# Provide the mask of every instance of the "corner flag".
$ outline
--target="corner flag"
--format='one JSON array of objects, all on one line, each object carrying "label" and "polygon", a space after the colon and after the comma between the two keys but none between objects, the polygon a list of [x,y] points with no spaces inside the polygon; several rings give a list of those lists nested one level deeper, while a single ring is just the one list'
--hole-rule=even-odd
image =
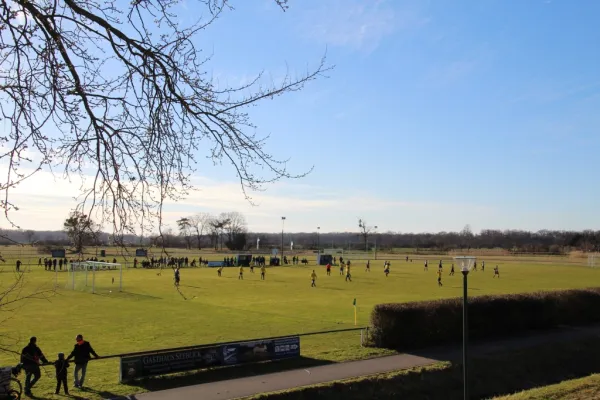
[{"label": "corner flag", "polygon": [[356,303],[356,299],[355,297],[353,302],[354,310],[354,315],[355,327],[357,324],[357,312]]}]

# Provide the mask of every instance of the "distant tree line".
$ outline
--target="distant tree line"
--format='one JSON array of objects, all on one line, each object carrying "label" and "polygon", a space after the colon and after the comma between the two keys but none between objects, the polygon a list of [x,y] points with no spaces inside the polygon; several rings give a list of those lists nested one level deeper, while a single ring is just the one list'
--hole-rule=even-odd
[{"label": "distant tree line", "polygon": [[[600,231],[587,230],[575,231],[542,230],[535,232],[520,230],[501,230],[485,229],[475,234],[468,225],[460,232],[416,233],[384,232],[378,233],[361,218],[356,232],[332,232],[328,233],[308,232],[283,232],[283,243],[285,250],[289,250],[293,242],[293,249],[341,248],[349,250],[373,250],[376,246],[380,251],[398,248],[411,248],[427,250],[449,251],[464,249],[486,249],[498,248],[518,252],[538,252],[559,254],[574,250],[585,251],[600,251]],[[249,232],[245,217],[236,211],[214,215],[205,213],[179,218],[176,228],[165,228],[162,233],[144,236],[132,235],[123,235],[117,240],[110,234],[101,231],[98,224],[72,212],[65,221],[62,231],[8,230],[1,231],[5,238],[0,239],[0,244],[7,245],[17,243],[46,246],[69,246],[76,250],[88,246],[110,246],[119,243],[132,247],[145,246],[196,249],[210,248],[215,249],[242,250],[255,249],[259,240],[261,250],[282,246],[282,233],[271,233]]]}]

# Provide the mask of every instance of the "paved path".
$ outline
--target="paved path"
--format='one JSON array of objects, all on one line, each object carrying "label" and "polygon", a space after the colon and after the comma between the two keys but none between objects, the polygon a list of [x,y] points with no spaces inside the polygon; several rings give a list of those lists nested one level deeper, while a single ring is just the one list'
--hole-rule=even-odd
[{"label": "paved path", "polygon": [[[331,364],[312,368],[295,370],[184,387],[130,396],[131,400],[227,400],[250,396],[267,392],[271,392],[328,382],[423,366],[444,360],[460,358],[461,346],[456,346],[423,351],[358,361]],[[587,336],[600,335],[600,326],[581,328],[563,328],[541,334],[537,334],[505,340],[478,344],[474,344],[470,349],[470,354],[478,355],[500,351],[508,351],[556,341],[568,341]]]}]

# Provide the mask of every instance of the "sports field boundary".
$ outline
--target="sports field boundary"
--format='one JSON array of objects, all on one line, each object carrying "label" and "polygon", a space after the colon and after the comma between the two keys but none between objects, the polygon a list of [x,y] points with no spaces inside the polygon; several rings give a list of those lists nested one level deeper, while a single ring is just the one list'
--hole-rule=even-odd
[{"label": "sports field boundary", "polygon": [[[317,331],[302,333],[291,333],[286,335],[270,337],[256,338],[243,339],[232,341],[212,343],[207,343],[196,345],[192,345],[170,348],[152,349],[134,352],[115,354],[93,358],[89,361],[103,360],[142,355],[149,354],[157,354],[176,351],[183,351],[193,349],[201,349],[207,347],[232,345],[242,342],[255,341],[259,342],[262,341],[282,339],[287,338],[291,336],[302,337],[349,332],[365,331],[367,336],[370,328],[366,326],[358,327],[333,330]],[[39,364],[43,366],[50,366],[54,364],[49,363],[47,364]]]}]

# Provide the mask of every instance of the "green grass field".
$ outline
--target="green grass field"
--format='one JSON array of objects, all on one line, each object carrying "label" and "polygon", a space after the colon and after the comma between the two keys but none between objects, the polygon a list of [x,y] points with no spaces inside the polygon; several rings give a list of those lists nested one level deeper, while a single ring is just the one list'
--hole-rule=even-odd
[{"label": "green grass field", "polygon": [[[346,328],[354,327],[353,298],[358,300],[358,326],[367,326],[373,305],[385,302],[403,302],[462,296],[462,277],[459,272],[453,277],[448,276],[449,264],[445,268],[442,288],[437,286],[436,277],[437,263],[431,262],[427,273],[420,262],[393,261],[389,278],[383,275],[383,261],[371,262],[371,273],[365,272],[363,262],[354,262],[352,270],[353,282],[346,282],[335,268],[330,277],[326,276],[324,267],[267,267],[267,281],[261,281],[257,268],[252,275],[247,267],[244,281],[237,280],[237,268],[226,268],[221,279],[214,268],[183,269],[181,273],[181,291],[187,300],[174,288],[172,272],[165,269],[160,277],[157,270],[128,269],[123,272],[124,290],[121,294],[110,282],[118,273],[107,271],[97,273],[98,294],[66,290],[67,273],[58,273],[58,290],[48,301],[34,299],[23,301],[13,313],[3,313],[6,319],[0,327],[1,345],[19,352],[33,334],[38,337],[38,343],[49,359],[55,359],[57,352],[70,352],[76,334],[81,333],[90,341],[100,355],[105,355],[146,350]],[[492,263],[488,263],[485,272],[472,272],[469,277],[471,295],[476,295],[589,287],[600,278],[600,270],[580,266],[511,261],[500,264],[501,279],[493,279]],[[387,351],[360,347],[360,332],[305,337],[301,343],[303,356],[321,360],[340,361],[383,354]],[[87,385],[97,391],[116,394],[128,394],[141,389],[118,384],[118,360],[102,360],[89,364]],[[34,266],[25,275],[25,287],[22,293],[53,287],[55,274]],[[50,368],[33,391],[38,397],[53,398],[50,392],[54,383]],[[0,285],[3,289],[14,280],[13,259],[8,259],[0,276]],[[18,356],[0,351],[0,365],[16,365]],[[318,273],[317,288],[310,288],[310,272],[316,268]],[[214,259],[223,258],[213,254]]]},{"label": "green grass field", "polygon": [[514,394],[495,398],[494,400],[584,400],[600,399],[600,375],[595,374],[587,377],[565,381],[557,384],[529,390]]}]

